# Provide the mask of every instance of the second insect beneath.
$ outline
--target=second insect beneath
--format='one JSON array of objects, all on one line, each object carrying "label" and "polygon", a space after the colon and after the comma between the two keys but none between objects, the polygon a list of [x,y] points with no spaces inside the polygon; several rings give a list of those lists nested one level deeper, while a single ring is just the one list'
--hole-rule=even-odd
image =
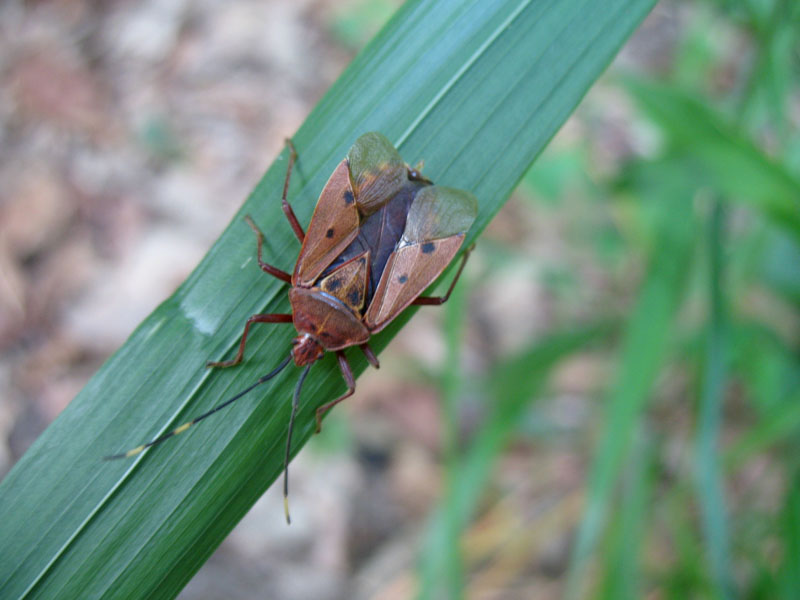
[{"label": "second insect beneath", "polygon": [[292,360],[303,369],[296,385],[288,428],[284,469],[284,491],[286,518],[290,522],[288,507],[288,464],[293,426],[303,383],[312,364],[329,351],[335,352],[348,389],[343,395],[316,409],[316,431],[320,431],[323,414],[355,392],[355,380],[344,350],[357,345],[373,367],[379,367],[377,357],[367,344],[372,334],[382,330],[409,305],[440,305],[447,300],[465,265],[468,248],[446,294],[440,297],[420,296],[454,258],[476,216],[477,201],[469,192],[435,185],[419,171],[407,165],[392,144],[380,133],[372,132],[361,135],[333,172],[320,195],[308,228],[304,231],[286,198],[296,153],[289,140],[290,155],[282,196],[282,209],[302,246],[292,275],[262,260],[263,234],[249,216],[245,219],[257,237],[258,266],[265,272],[290,284],[291,314],[256,314],[247,320],[236,356],[232,360],[207,363],[209,367],[231,367],[242,362],[249,330],[253,323],[293,323],[298,333],[288,356],[274,369],[245,390],[203,414],[152,441],[108,459],[130,457],[181,432],[223,408],[279,373]]}]

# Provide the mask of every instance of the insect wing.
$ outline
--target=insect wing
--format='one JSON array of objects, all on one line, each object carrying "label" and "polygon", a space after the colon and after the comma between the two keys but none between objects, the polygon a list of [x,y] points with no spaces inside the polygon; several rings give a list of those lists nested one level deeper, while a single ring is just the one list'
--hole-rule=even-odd
[{"label": "insect wing", "polygon": [[364,322],[373,334],[382,329],[427,288],[441,273],[451,261],[460,247],[467,231],[476,217],[477,203],[473,195],[460,190],[430,185],[419,191],[410,208],[403,236],[388,261],[377,289],[364,318]]},{"label": "insect wing", "polygon": [[294,286],[310,287],[319,276],[350,243],[357,235],[359,224],[359,217],[351,184],[347,161],[343,160],[336,168],[326,184],[317,203],[299,254],[292,281]]},{"label": "insect wing", "polygon": [[363,215],[370,215],[398,193],[407,180],[407,167],[397,151],[385,136],[377,132],[370,132],[359,137],[350,149],[347,158],[349,164],[352,187],[356,197],[358,208]]}]

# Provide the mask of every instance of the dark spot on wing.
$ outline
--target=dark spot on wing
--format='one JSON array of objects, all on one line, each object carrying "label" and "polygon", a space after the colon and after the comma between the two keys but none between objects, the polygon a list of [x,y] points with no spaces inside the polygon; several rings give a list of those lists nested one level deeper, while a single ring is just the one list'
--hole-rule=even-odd
[{"label": "dark spot on wing", "polygon": [[326,237],[328,238],[332,238],[334,234],[334,230],[333,228],[329,228],[326,232]]},{"label": "dark spot on wing", "polygon": [[358,306],[360,303],[360,294],[358,290],[352,290],[348,295],[348,299],[351,305],[354,306]]},{"label": "dark spot on wing", "polygon": [[332,336],[333,335],[326,331],[324,331],[320,333],[321,337],[328,339],[332,337]]},{"label": "dark spot on wing", "polygon": [[[381,278],[383,276],[388,259],[395,250],[405,228],[409,208],[418,192],[427,186],[421,182],[408,182],[393,198],[382,205],[373,213],[361,216],[357,234],[351,243],[323,272],[321,278],[329,275],[347,261],[369,250],[370,254],[366,262],[366,289],[362,291],[362,297],[365,307],[370,305]],[[342,191],[342,203],[344,204],[344,191]]]},{"label": "dark spot on wing", "polygon": [[328,292],[334,292],[340,288],[342,284],[342,280],[338,278],[335,278],[328,281],[326,287]]},{"label": "dark spot on wing", "polygon": [[354,200],[354,196],[352,192],[353,191],[347,190],[344,192],[344,196],[345,204],[348,205],[352,204]]},{"label": "dark spot on wing", "polygon": [[429,254],[435,251],[435,244],[431,242],[427,242],[422,245],[421,250],[423,254]]},{"label": "dark spot on wing", "polygon": [[408,281],[408,276],[406,275],[402,275],[398,278],[398,282],[402,284],[403,284]]}]

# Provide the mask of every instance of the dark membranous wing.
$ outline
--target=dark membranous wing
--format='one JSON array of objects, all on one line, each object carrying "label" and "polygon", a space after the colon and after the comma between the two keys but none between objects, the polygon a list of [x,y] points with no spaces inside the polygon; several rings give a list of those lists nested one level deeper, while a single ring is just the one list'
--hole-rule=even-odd
[{"label": "dark membranous wing", "polygon": [[405,229],[409,209],[416,194],[425,184],[417,182],[407,181],[406,185],[389,201],[383,204],[377,211],[362,219],[357,235],[351,243],[334,261],[325,271],[323,275],[330,273],[355,257],[369,250],[370,268],[365,302],[365,306],[369,306],[385,267],[387,261],[399,242]]},{"label": "dark membranous wing", "polygon": [[427,288],[444,270],[456,254],[477,213],[477,202],[473,195],[465,191],[437,186],[427,186],[417,193],[409,209],[403,234],[387,261],[372,299],[364,316],[364,322],[373,333],[383,328]]}]

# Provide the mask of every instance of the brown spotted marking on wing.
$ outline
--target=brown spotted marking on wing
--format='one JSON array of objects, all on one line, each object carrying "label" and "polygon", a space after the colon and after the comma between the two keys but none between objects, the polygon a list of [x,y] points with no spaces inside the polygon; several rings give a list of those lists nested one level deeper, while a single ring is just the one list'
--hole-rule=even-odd
[{"label": "brown spotted marking on wing", "polygon": [[453,258],[462,244],[465,234],[461,233],[440,239],[420,242],[401,246],[390,256],[379,284],[364,318],[364,322],[369,330],[373,333],[381,330],[416,298],[438,277]]},{"label": "brown spotted marking on wing", "polygon": [[320,275],[352,241],[358,233],[359,217],[351,185],[347,160],[342,160],[336,168],[323,189],[308,227],[296,265],[292,280],[293,286],[310,287]]},{"label": "brown spotted marking on wing", "polygon": [[368,250],[344,263],[319,281],[317,286],[327,293],[337,298],[356,313],[360,314],[364,307],[369,271],[370,252]]}]

